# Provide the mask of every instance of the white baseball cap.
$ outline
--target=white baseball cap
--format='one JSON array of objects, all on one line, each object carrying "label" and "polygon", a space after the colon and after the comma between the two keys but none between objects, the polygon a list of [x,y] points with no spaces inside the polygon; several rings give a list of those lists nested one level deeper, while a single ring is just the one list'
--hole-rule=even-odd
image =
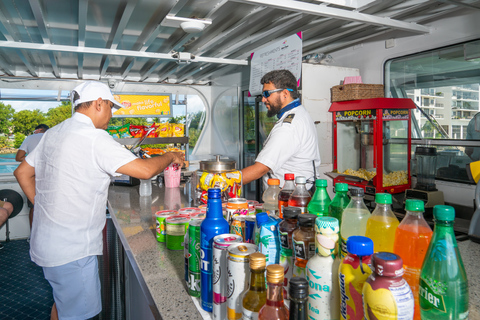
[{"label": "white baseball cap", "polygon": [[86,81],[74,88],[71,93],[71,97],[72,103],[75,107],[82,103],[96,100],[101,97],[104,100],[108,100],[112,102],[116,108],[120,108],[125,107],[113,98],[112,93],[107,85],[101,82],[95,81]]}]

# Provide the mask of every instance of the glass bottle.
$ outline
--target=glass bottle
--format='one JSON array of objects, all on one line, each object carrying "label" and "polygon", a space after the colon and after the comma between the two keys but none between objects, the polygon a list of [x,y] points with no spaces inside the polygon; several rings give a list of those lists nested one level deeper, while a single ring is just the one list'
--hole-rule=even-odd
[{"label": "glass bottle", "polygon": [[354,235],[361,236],[365,236],[366,234],[367,221],[368,221],[371,215],[369,211],[364,202],[364,189],[354,187],[350,189],[351,199],[349,203],[343,212],[342,217],[342,221],[340,231],[341,239],[340,250],[341,258],[345,257],[347,254],[346,242],[349,237]]},{"label": "glass bottle", "polygon": [[283,220],[283,209],[284,207],[288,207],[288,201],[295,188],[294,175],[295,174],[290,173],[286,173],[284,176],[285,183],[278,196],[279,217]]},{"label": "glass bottle", "polygon": [[289,319],[289,315],[287,310],[284,304],[283,294],[283,290],[284,268],[277,264],[267,266],[267,298],[266,303],[260,310],[258,320],[284,320]]},{"label": "glass bottle", "polygon": [[284,298],[289,300],[288,292],[289,284],[289,280],[292,278],[293,274],[294,263],[292,235],[295,230],[298,229],[298,217],[301,213],[300,208],[294,207],[284,207],[284,220],[280,222],[279,226],[279,230],[281,246],[280,259],[280,263],[284,268]]},{"label": "glass bottle", "polygon": [[468,319],[469,310],[468,307],[469,303],[468,286],[466,274],[462,259],[458,248],[453,228],[455,216],[455,212],[453,207],[444,205],[438,205],[433,208],[434,221],[435,225],[433,235],[421,271],[419,287],[419,299],[421,318],[424,320],[436,319],[434,320],[452,319],[461,320]]},{"label": "glass bottle", "polygon": [[296,185],[295,189],[291,195],[288,202],[288,206],[294,207],[298,207],[301,209],[302,213],[306,213],[308,204],[311,199],[311,195],[310,194],[306,189],[306,178],[303,176],[299,176],[295,178]]},{"label": "glass bottle", "polygon": [[331,200],[326,189],[328,185],[326,179],[317,179],[315,182],[316,188],[315,192],[313,196],[308,205],[307,209],[308,213],[314,214],[318,216],[328,216],[328,208]]},{"label": "glass bottle", "polygon": [[250,273],[250,285],[248,290],[245,294],[243,298],[243,319],[258,319],[258,312],[263,306],[266,302],[266,287],[265,278],[266,258],[264,254],[257,252],[249,255]]},{"label": "glass bottle", "polygon": [[298,222],[299,228],[293,232],[292,238],[293,242],[295,258],[293,273],[293,277],[305,277],[306,273],[305,272],[306,265],[309,259],[315,255],[315,232],[314,230],[316,215],[310,214],[300,214],[298,217]]},{"label": "glass bottle", "polygon": [[308,320],[307,312],[308,310],[307,306],[307,302],[309,294],[309,285],[307,280],[300,277],[296,277],[291,280],[289,291],[290,300],[289,313],[289,320]]},{"label": "glass bottle", "polygon": [[280,183],[279,179],[268,179],[267,183],[268,185],[267,189],[264,192],[262,196],[262,201],[264,202],[263,206],[263,210],[269,214],[276,215],[278,216],[278,212],[279,208],[278,205],[278,197],[280,190],[279,183],[280,185]]},{"label": "glass bottle", "polygon": [[344,210],[349,203],[350,200],[347,194],[348,190],[348,184],[344,183],[337,183],[335,186],[335,195],[330,204],[328,208],[328,215],[335,218],[339,221],[339,225],[341,226],[342,220],[342,215]]},{"label": "glass bottle", "polygon": [[401,257],[403,261],[403,265],[405,272],[403,277],[408,283],[411,288],[414,298],[415,303],[414,316],[414,320],[421,320],[420,312],[418,292],[420,273],[422,265],[432,237],[433,231],[423,217],[424,206],[424,202],[420,200],[406,199],[406,215],[401,222],[396,231],[393,252]]},{"label": "glass bottle", "polygon": [[395,233],[399,223],[397,218],[391,209],[392,199],[391,194],[383,193],[377,193],[375,196],[376,207],[368,220],[365,236],[373,240],[374,244],[374,252],[393,252],[393,248],[395,237]]}]

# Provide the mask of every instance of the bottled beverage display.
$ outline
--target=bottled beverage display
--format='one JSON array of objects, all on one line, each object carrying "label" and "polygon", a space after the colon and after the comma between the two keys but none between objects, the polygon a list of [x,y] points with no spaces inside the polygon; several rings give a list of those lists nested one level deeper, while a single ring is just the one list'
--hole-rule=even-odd
[{"label": "bottled beverage display", "polygon": [[342,215],[345,208],[349,204],[350,200],[347,194],[348,190],[348,184],[344,183],[336,183],[335,186],[335,195],[330,204],[328,208],[328,215],[335,218],[339,221],[339,225],[341,226],[342,220]]},{"label": "bottled beverage display", "polygon": [[377,252],[383,251],[388,252],[393,252],[393,248],[396,230],[399,224],[399,222],[392,210],[391,211],[392,198],[391,194],[383,193],[377,193],[375,196],[376,207],[368,220],[365,236],[366,236],[373,240],[374,244],[374,251]]},{"label": "bottled beverage display", "polygon": [[248,290],[245,294],[243,298],[243,319],[247,320],[252,319],[258,319],[258,315],[259,311],[263,306],[266,302],[266,284],[265,277],[266,261],[265,256],[261,253],[257,252],[250,255],[249,259],[250,269],[250,285]]},{"label": "bottled beverage display", "polygon": [[288,203],[289,199],[295,188],[294,175],[295,174],[289,173],[285,173],[284,178],[285,182],[283,187],[279,193],[278,197],[279,217],[283,219],[283,209],[284,207],[288,207]]},{"label": "bottled beverage display", "polygon": [[359,236],[352,236],[347,239],[347,248],[348,254],[341,262],[339,270],[340,305],[340,319],[348,320],[355,319],[363,319],[364,314],[362,296],[363,285],[372,273],[370,266],[371,262],[371,257],[373,253],[373,241],[367,237]]},{"label": "bottled beverage display", "polygon": [[269,214],[273,214],[278,216],[278,209],[279,211],[278,202],[278,196],[280,192],[280,186],[279,188],[280,180],[278,179],[268,179],[267,183],[268,185],[267,189],[264,192],[262,196],[263,206],[263,210]]},{"label": "bottled beverage display", "polygon": [[351,198],[349,203],[343,212],[342,217],[342,221],[340,229],[341,241],[341,258],[345,257],[347,254],[346,242],[349,237],[354,235],[359,236],[365,236],[366,234],[367,222],[371,216],[370,212],[366,206],[363,199],[364,195],[364,190],[360,188],[350,188]]},{"label": "bottled beverage display", "polygon": [[260,310],[258,320],[282,320],[289,319],[289,315],[287,310],[284,304],[283,293],[283,288],[284,268],[281,266],[276,264],[267,266],[267,298],[266,303]]},{"label": "bottled beverage display", "polygon": [[424,320],[436,319],[434,320],[453,319],[459,320],[468,319],[469,310],[468,307],[469,303],[468,286],[466,274],[463,263],[457,244],[453,228],[455,216],[455,212],[453,207],[444,205],[438,205],[433,208],[434,222],[435,224],[433,234],[421,271],[419,287],[419,299],[421,318]]},{"label": "bottled beverage display", "polygon": [[338,257],[339,228],[337,219],[332,217],[318,217],[315,222],[315,226],[316,236],[315,240],[316,250],[316,255],[309,260],[306,267],[306,278],[310,286],[308,302],[308,315],[310,320],[339,319],[340,305],[340,295],[338,277],[338,272],[340,261]]},{"label": "bottled beverage display", "polygon": [[402,260],[398,255],[388,252],[379,252],[372,255],[372,264],[373,274],[368,278],[363,287],[363,304],[365,320],[392,319],[412,319],[414,311],[414,302],[412,292],[407,282],[402,278],[403,272],[403,264]]},{"label": "bottled beverage display", "polygon": [[327,180],[323,179],[317,179],[315,182],[316,189],[314,194],[311,199],[307,207],[308,213],[314,214],[318,216],[328,216],[328,208],[331,202],[331,200],[326,189],[328,185]]},{"label": "bottled beverage display", "polygon": [[289,320],[309,320],[308,315],[307,302],[309,294],[309,285],[307,280],[300,277],[296,277],[291,280],[289,291],[290,300],[289,313]]},{"label": "bottled beverage display", "polygon": [[306,186],[306,178],[303,176],[299,176],[294,179],[296,180],[295,181],[296,185],[294,190],[289,199],[288,204],[289,207],[299,207],[304,214],[307,210],[307,207],[311,199],[311,194],[307,191]]},{"label": "bottled beverage display", "polygon": [[300,208],[292,207],[284,207],[284,219],[279,225],[279,230],[281,247],[280,256],[280,263],[284,268],[284,298],[289,299],[288,293],[289,281],[292,278],[294,265],[293,248],[293,244],[292,239],[293,233],[298,227],[297,223],[298,217],[301,213]]},{"label": "bottled beverage display", "polygon": [[206,216],[201,225],[200,231],[201,277],[201,305],[204,310],[210,312],[212,311],[213,292],[212,285],[212,254],[213,238],[217,235],[229,233],[229,223],[224,219],[222,208],[221,189],[217,188],[212,188],[208,190],[208,196]]},{"label": "bottled beverage display", "polygon": [[402,258],[405,272],[403,277],[408,283],[412,291],[415,303],[414,320],[421,320],[418,293],[420,272],[433,232],[423,216],[424,206],[424,202],[420,200],[408,199],[405,202],[406,214],[396,231],[395,237],[394,248],[393,252]]},{"label": "bottled beverage display", "polygon": [[317,216],[312,214],[300,214],[298,217],[298,222],[299,228],[293,232],[292,238],[293,242],[295,258],[293,274],[293,277],[305,277],[306,275],[305,271],[306,265],[309,259],[315,255],[315,232],[314,227]]},{"label": "bottled beverage display", "polygon": [[260,225],[259,236],[259,252],[263,253],[266,257],[266,265],[274,264],[278,264],[280,260],[280,250],[281,250],[279,233],[278,230],[279,220],[275,219],[274,217],[268,216],[268,220],[264,222]]}]

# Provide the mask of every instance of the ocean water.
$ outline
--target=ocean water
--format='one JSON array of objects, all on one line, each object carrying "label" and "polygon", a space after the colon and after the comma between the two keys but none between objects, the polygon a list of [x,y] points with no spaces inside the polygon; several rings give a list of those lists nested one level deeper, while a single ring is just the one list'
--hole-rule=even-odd
[{"label": "ocean water", "polygon": [[0,154],[0,174],[5,173],[13,173],[20,163],[15,161],[15,153],[12,153],[8,154]]}]

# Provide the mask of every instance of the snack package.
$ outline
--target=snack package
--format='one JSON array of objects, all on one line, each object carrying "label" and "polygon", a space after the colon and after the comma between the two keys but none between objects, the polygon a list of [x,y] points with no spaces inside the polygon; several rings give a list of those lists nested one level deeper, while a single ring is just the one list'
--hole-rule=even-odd
[{"label": "snack package", "polygon": [[184,124],[177,124],[173,123],[175,124],[171,124],[171,128],[172,136],[175,137],[183,137],[184,135]]},{"label": "snack package", "polygon": [[115,138],[119,138],[117,126],[109,126],[106,130],[111,136]]},{"label": "snack package", "polygon": [[157,131],[158,133],[158,137],[169,137],[170,135],[170,124],[168,123],[160,123],[159,122]]},{"label": "snack package", "polygon": [[134,138],[141,138],[145,134],[144,127],[145,126],[137,125],[130,125],[130,128],[129,128],[131,136]]},{"label": "snack package", "polygon": [[126,124],[122,126],[119,126],[117,129],[118,133],[118,137],[121,138],[131,138],[131,135],[129,130],[130,124]]},{"label": "snack package", "polygon": [[158,133],[158,128],[159,126],[155,124],[154,124],[150,126],[145,126],[144,128],[145,132],[148,132],[149,129],[154,128],[156,129],[152,131],[148,134],[147,138],[155,138],[159,136]]}]

